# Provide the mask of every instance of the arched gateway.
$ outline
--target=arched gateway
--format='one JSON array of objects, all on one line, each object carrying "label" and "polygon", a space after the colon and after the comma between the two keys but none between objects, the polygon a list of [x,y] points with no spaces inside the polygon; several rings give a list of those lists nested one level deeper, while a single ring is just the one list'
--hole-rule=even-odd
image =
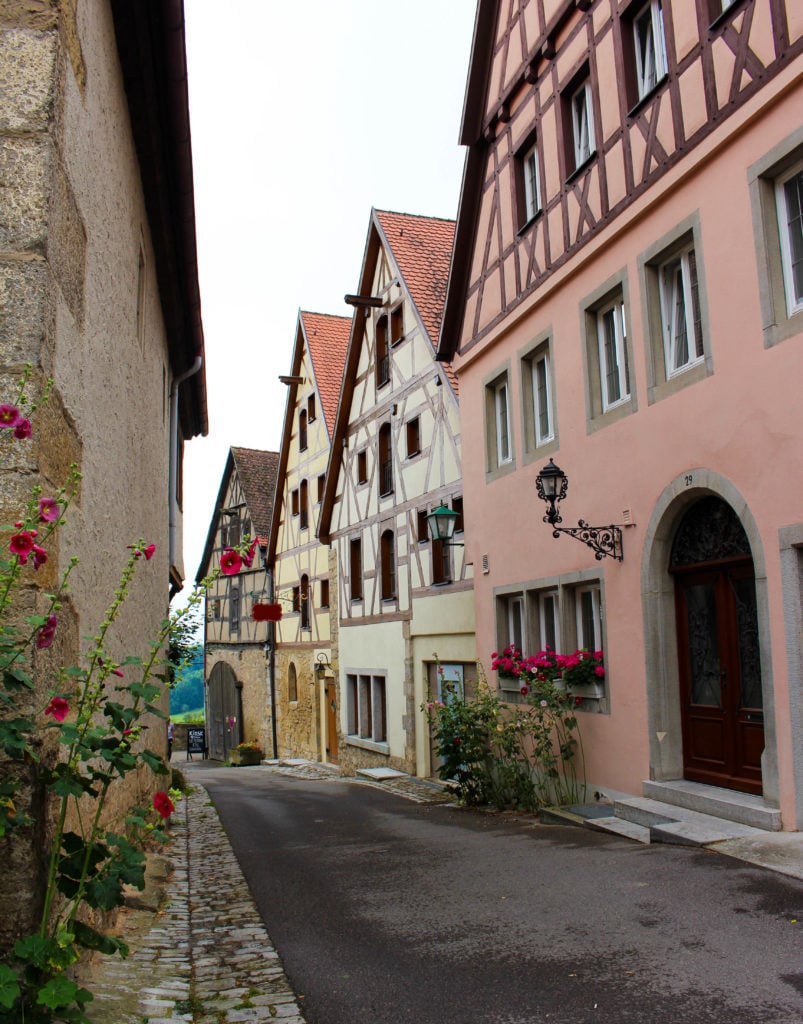
[{"label": "arched gateway", "polygon": [[691,780],[754,793],[762,793],[761,757],[764,749],[763,702],[754,566],[748,538],[734,510],[719,497],[709,496],[694,503],[685,513],[676,531],[668,569],[674,577],[684,777]]},{"label": "arched gateway", "polygon": [[213,667],[209,677],[207,699],[209,734],[209,755],[212,759],[224,761],[228,759],[229,752],[242,741],[242,715],[240,695],[241,685],[231,667],[224,662],[218,662]]}]

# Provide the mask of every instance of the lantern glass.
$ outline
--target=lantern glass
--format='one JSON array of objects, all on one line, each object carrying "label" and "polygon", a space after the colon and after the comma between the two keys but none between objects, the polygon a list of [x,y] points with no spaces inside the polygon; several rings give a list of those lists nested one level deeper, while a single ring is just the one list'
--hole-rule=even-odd
[{"label": "lantern glass", "polygon": [[458,514],[443,504],[434,510],[426,517],[431,540],[450,541],[454,534]]}]

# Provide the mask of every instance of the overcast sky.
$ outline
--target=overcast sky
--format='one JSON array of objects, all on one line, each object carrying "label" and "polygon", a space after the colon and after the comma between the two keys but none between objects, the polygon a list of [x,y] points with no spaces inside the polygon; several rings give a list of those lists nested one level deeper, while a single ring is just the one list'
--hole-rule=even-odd
[{"label": "overcast sky", "polygon": [[184,568],[189,585],[198,569],[228,451],[231,445],[279,451],[287,391],[277,376],[289,373],[298,309],[351,316],[342,296],[356,290],[371,207],[446,218],[455,218],[465,154],[458,140],[476,0],[244,0],[225,6],[218,0],[185,0],[196,217],[210,426],[209,437],[193,439],[185,448],[184,503]]}]

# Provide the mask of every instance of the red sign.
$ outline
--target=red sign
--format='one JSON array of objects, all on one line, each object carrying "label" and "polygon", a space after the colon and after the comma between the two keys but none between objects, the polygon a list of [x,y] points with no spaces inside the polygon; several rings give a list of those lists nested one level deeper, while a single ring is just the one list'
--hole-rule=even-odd
[{"label": "red sign", "polygon": [[256,621],[279,621],[282,617],[282,608],[280,604],[276,603],[269,603],[265,604],[255,603],[252,610],[253,619]]}]

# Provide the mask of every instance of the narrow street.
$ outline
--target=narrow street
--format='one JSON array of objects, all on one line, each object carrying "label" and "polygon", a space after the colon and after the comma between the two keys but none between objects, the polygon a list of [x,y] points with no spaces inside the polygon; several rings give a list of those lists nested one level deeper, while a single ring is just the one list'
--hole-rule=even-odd
[{"label": "narrow street", "polygon": [[535,824],[530,818],[414,803],[353,780],[292,778],[268,770],[204,768],[198,778],[210,793],[309,1024],[537,1024],[636,1024],[799,1024],[803,1019],[803,883],[713,853],[679,847],[641,845],[579,829]]}]

